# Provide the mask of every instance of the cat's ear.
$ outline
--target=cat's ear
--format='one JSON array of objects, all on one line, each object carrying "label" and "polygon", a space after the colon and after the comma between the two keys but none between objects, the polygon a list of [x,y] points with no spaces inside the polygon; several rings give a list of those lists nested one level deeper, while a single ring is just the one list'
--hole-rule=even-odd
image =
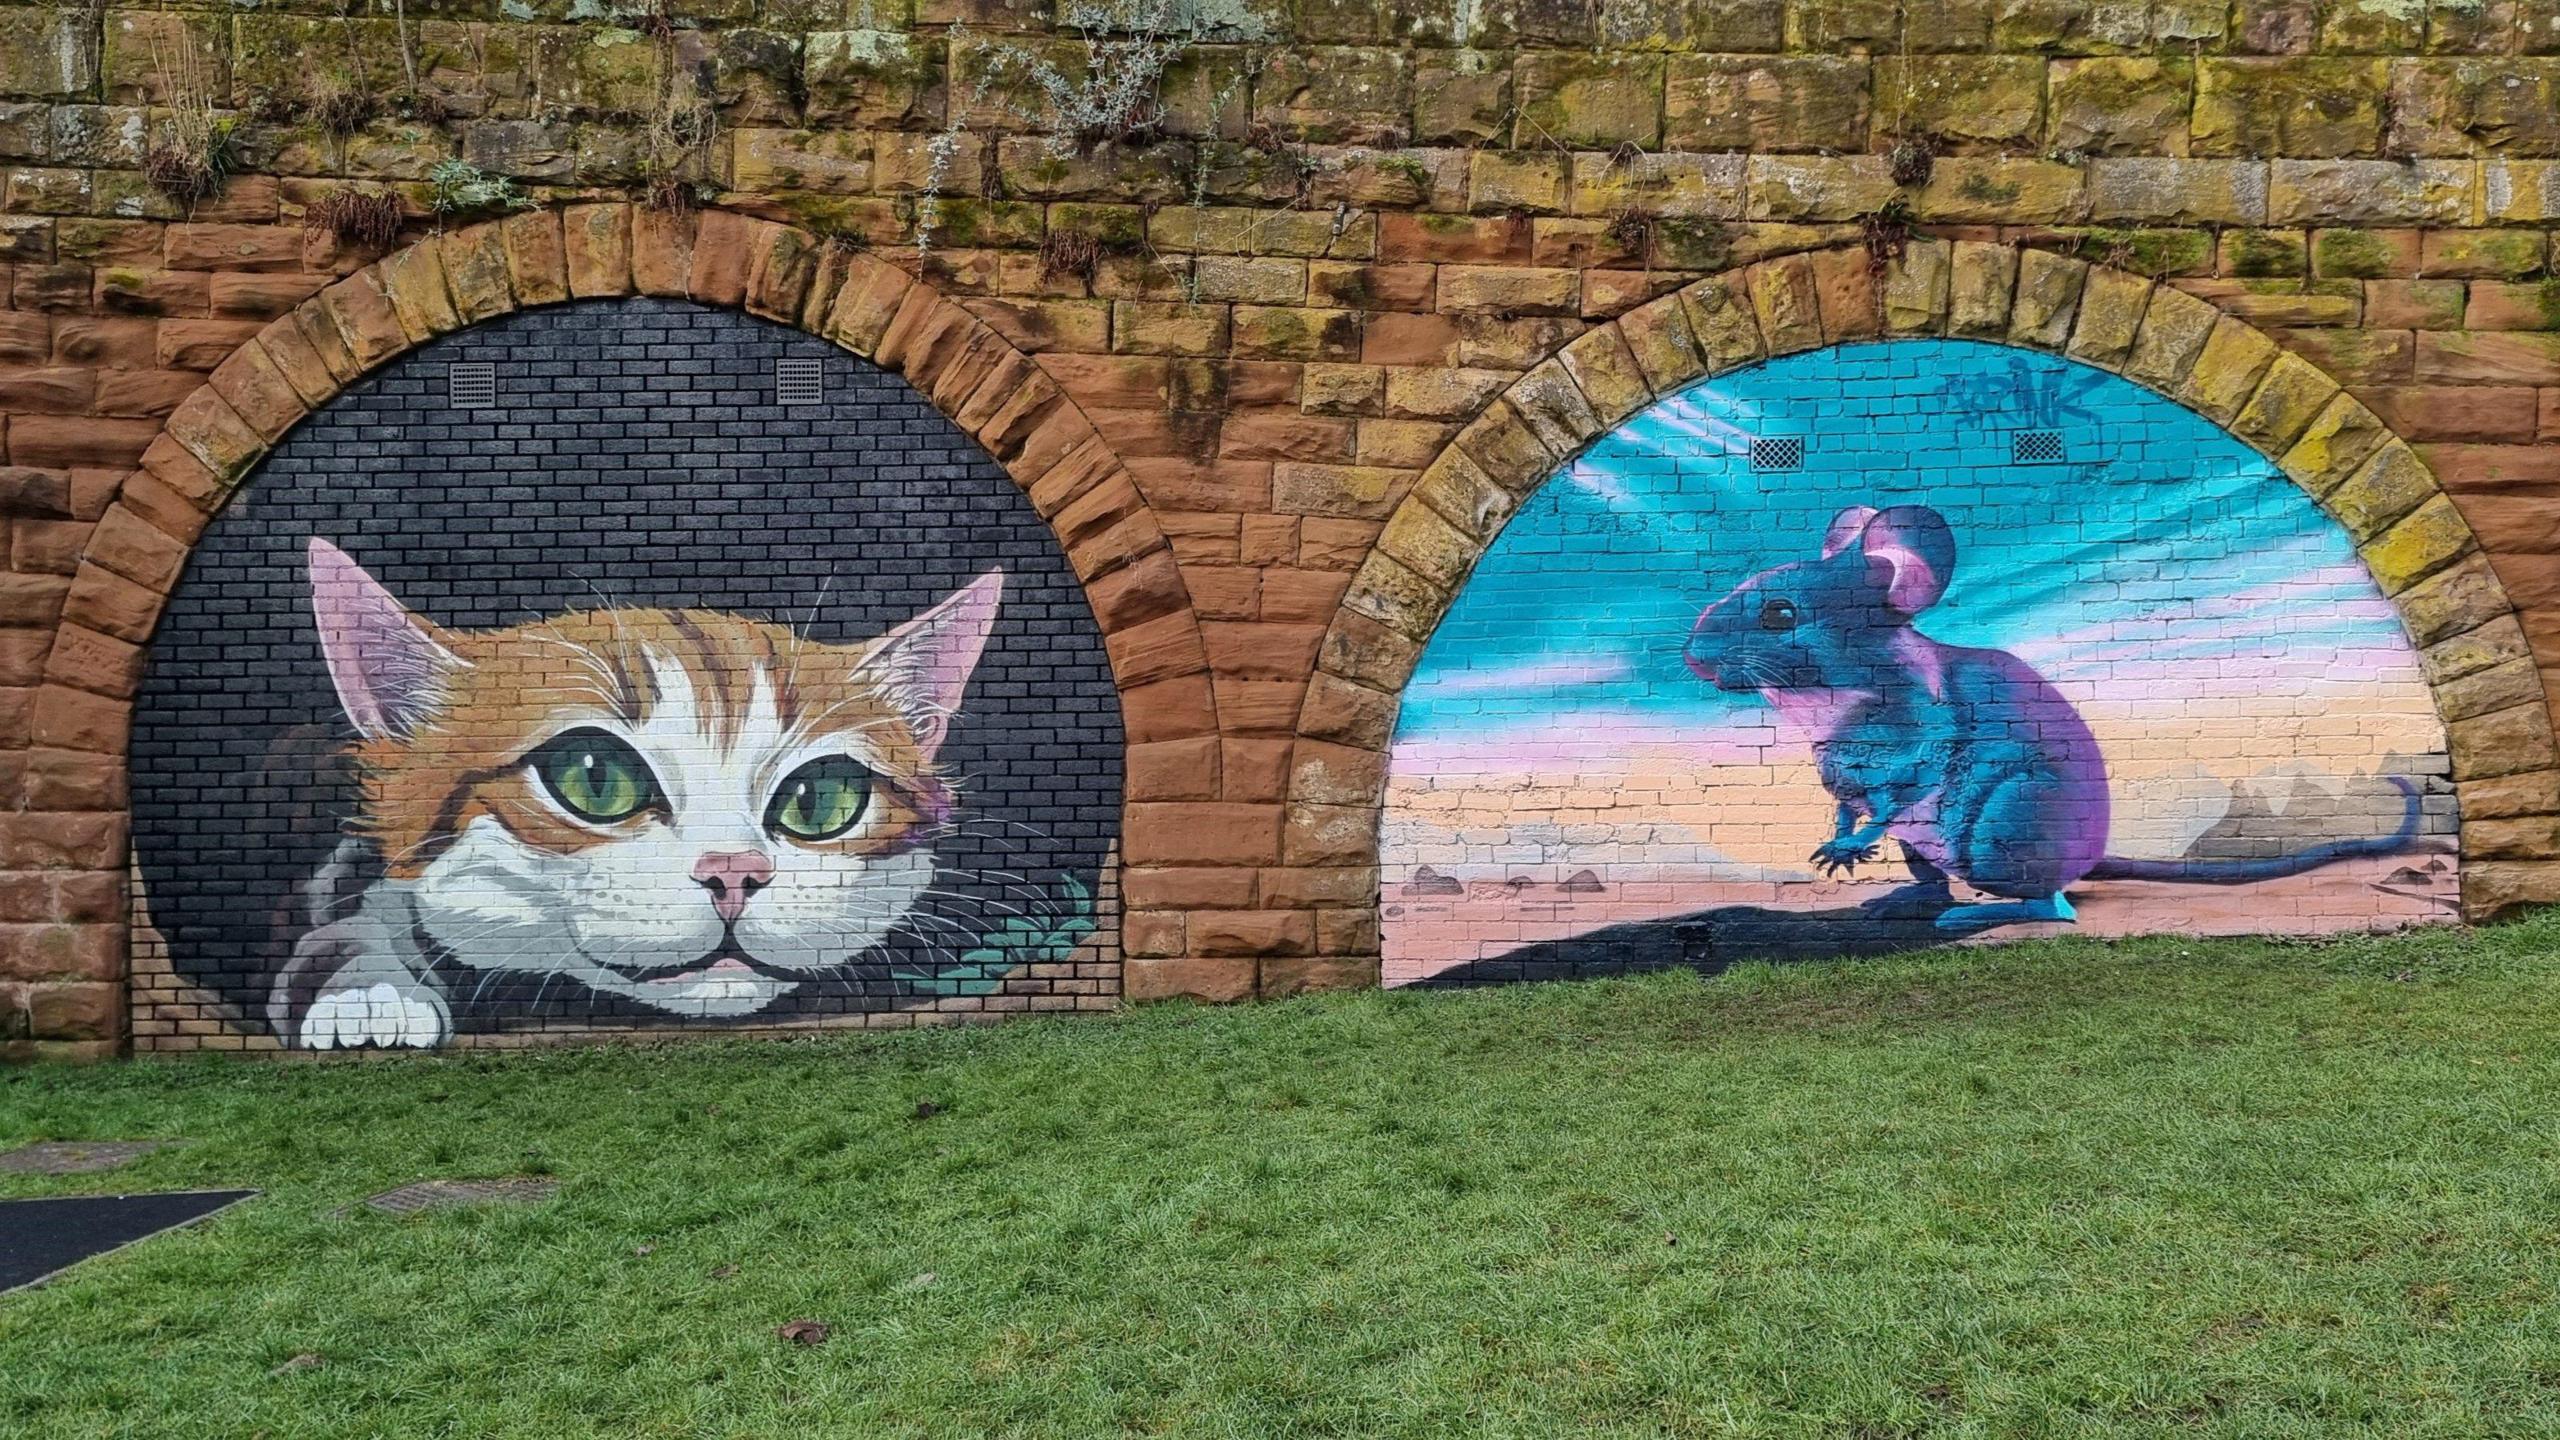
[{"label": "cat's ear", "polygon": [[313,606],[323,653],[344,712],[360,734],[373,739],[407,739],[441,707],[448,678],[465,664],[449,651],[376,580],[335,545],[314,536],[307,549]]},{"label": "cat's ear", "polygon": [[862,669],[886,673],[888,691],[902,708],[926,758],[930,760],[947,735],[969,681],[992,630],[1003,590],[1002,570],[991,570],[920,616],[889,632],[863,657]]}]

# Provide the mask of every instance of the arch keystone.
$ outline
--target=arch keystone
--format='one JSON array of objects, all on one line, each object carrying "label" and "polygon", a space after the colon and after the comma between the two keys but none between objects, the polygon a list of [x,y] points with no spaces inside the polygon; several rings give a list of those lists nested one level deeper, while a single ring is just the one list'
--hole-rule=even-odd
[{"label": "arch keystone", "polygon": [[509,283],[517,302],[525,307],[561,303],[572,297],[560,212],[545,208],[518,213],[498,222]]},{"label": "arch keystone", "polygon": [[600,298],[630,294],[633,287],[631,209],[626,203],[575,205],[562,212],[561,224],[568,288],[572,298]]},{"label": "arch keystone", "polygon": [[473,324],[512,312],[517,306],[500,222],[486,222],[446,234],[439,242],[448,289],[458,324]]},{"label": "arch keystone", "polygon": [[2087,263],[2048,251],[2026,248],[2018,252],[2018,268],[2007,333],[2010,343],[2050,351],[2061,351],[2069,339],[2090,268]]},{"label": "arch keystone", "polygon": [[453,301],[443,262],[443,237],[432,237],[396,251],[370,268],[400,330],[402,350],[456,329],[463,323]]}]

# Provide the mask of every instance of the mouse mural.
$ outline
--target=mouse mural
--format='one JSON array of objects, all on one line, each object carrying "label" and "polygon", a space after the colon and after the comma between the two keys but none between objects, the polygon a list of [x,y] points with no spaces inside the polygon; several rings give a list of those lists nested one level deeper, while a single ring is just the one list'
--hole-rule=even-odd
[{"label": "mouse mural", "polygon": [[2412,648],[2337,525],[2273,466],[2204,420],[2119,378],[2051,357],[1962,341],[1900,341],[1815,352],[1704,382],[1629,421],[1532,496],[1489,552],[1420,660],[1393,745],[1383,846],[1387,981],[1447,984],[1886,950],[2057,933],[2324,933],[2450,920],[2456,911],[2455,814],[2444,735]]}]

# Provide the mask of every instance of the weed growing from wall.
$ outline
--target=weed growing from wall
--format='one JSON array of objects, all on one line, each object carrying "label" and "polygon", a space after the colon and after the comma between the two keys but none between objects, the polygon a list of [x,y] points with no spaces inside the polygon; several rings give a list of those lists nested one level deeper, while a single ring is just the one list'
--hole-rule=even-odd
[{"label": "weed growing from wall", "polygon": [[1902,196],[1896,194],[1875,211],[1861,216],[1858,220],[1871,274],[1882,275],[1893,262],[1902,258],[1907,252],[1915,217],[1912,209]]},{"label": "weed growing from wall", "polygon": [[[643,147],[639,165],[643,203],[662,211],[685,211],[712,186],[708,161],[718,128],[717,112],[708,98],[714,86],[709,73],[682,77],[669,65],[657,103],[642,130]],[[672,53],[672,40],[663,43]]]},{"label": "weed growing from wall", "polygon": [[689,68],[678,61],[677,37],[696,23],[677,12],[673,0],[575,0],[564,17],[573,22],[593,22],[609,30],[626,30],[651,41],[657,50],[656,93],[648,111],[639,117],[637,172],[641,203],[656,211],[683,212],[717,192],[712,160],[719,119],[712,97],[716,89],[716,68],[708,58]]},{"label": "weed growing from wall", "polygon": [[1043,278],[1060,275],[1072,276],[1090,284],[1099,271],[1103,250],[1101,242],[1091,231],[1075,226],[1060,226],[1048,231],[1038,252]]},{"label": "weed growing from wall", "polygon": [[1933,174],[1940,143],[1929,134],[1906,134],[1898,137],[1885,153],[1887,170],[1896,185],[1908,188],[1925,186]]},{"label": "weed growing from wall", "polygon": [[1258,41],[1268,38],[1268,27],[1247,9],[1215,0],[1080,0],[1060,17],[1082,46],[1077,60],[1062,66],[1040,50],[1010,40],[970,39],[955,22],[948,33],[949,63],[956,73],[964,53],[983,62],[965,104],[954,97],[945,129],[930,142],[928,174],[916,208],[915,233],[919,256],[928,252],[940,218],[940,198],[967,127],[966,115],[990,101],[1029,128],[1045,131],[1044,149],[1061,160],[1109,142],[1144,145],[1162,137],[1166,120],[1161,88],[1166,71],[1193,47],[1210,39]]},{"label": "weed growing from wall", "polygon": [[341,189],[330,192],[305,210],[305,230],[327,234],[339,242],[378,253],[387,249],[396,241],[404,211],[398,196],[388,192]]},{"label": "weed growing from wall", "polygon": [[237,160],[236,118],[216,111],[210,64],[198,51],[191,32],[181,29],[173,47],[164,47],[155,39],[152,53],[159,86],[169,106],[153,132],[145,153],[144,168],[146,180],[163,194],[189,207],[220,192]]},{"label": "weed growing from wall", "polygon": [[343,67],[317,71],[306,82],[302,112],[334,139],[343,140],[361,130],[372,118],[376,110],[376,98],[358,75]]}]

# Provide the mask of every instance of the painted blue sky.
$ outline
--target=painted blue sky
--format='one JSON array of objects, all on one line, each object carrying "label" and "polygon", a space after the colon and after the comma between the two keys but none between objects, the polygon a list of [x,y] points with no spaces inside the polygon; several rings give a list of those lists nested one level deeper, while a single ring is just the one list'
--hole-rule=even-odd
[{"label": "painted blue sky", "polygon": [[[1759,704],[1701,686],[1679,662],[1680,646],[1697,611],[1754,572],[1814,554],[1829,518],[1844,505],[1930,504],[1948,519],[1960,549],[1953,585],[1919,627],[1945,642],[2012,649],[2062,683],[2240,674],[2257,665],[2313,663],[2343,681],[2407,662],[2407,642],[2340,530],[2269,463],[2203,419],[2120,378],[2046,355],[1977,342],[1922,340],[1831,348],[1703,382],[1642,412],[1536,493],[1496,542],[1427,649],[1405,702],[1400,739],[1447,739],[1517,723],[1552,727],[1580,712],[1715,725]],[[1802,470],[1754,471],[1749,442],[1764,437],[1802,437]],[[2012,464],[2012,438],[2024,429],[2059,433],[2062,464]]]}]

